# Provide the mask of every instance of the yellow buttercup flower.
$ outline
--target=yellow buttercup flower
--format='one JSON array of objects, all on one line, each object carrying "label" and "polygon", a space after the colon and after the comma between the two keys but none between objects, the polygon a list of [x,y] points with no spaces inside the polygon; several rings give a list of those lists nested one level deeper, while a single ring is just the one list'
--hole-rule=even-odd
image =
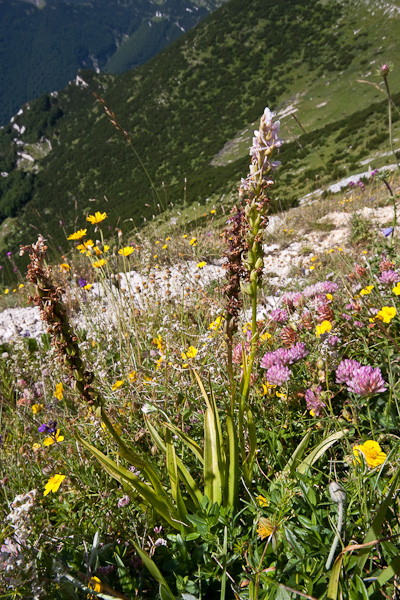
[{"label": "yellow buttercup flower", "polygon": [[44,496],[45,496],[51,492],[55,493],[56,492],[57,492],[61,484],[65,478],[66,476],[61,474],[57,474],[50,478],[45,487]]},{"label": "yellow buttercup flower", "polygon": [[87,229],[80,229],[72,234],[66,239],[71,240],[79,240],[85,236],[87,232]]},{"label": "yellow buttercup flower", "polygon": [[134,249],[132,246],[128,246],[123,248],[122,248],[118,251],[118,255],[119,254],[126,257],[133,253]]},{"label": "yellow buttercup flower", "polygon": [[44,439],[43,444],[45,446],[49,446],[56,442],[59,443],[63,441],[64,440],[64,436],[60,435],[60,430],[58,429],[55,434],[51,437],[48,437]]},{"label": "yellow buttercup flower", "polygon": [[62,400],[63,398],[63,392],[64,390],[63,385],[61,382],[56,385],[56,389],[54,393],[54,395],[58,400]]},{"label": "yellow buttercup flower", "polygon": [[92,224],[94,225],[99,223],[106,219],[107,217],[107,212],[101,213],[98,210],[97,212],[96,210],[95,215],[90,215],[85,219],[88,221]]},{"label": "yellow buttercup flower", "polygon": [[374,468],[384,463],[387,457],[386,453],[382,452],[380,445],[376,442],[372,440],[368,440],[362,445],[358,445],[353,448],[353,453],[355,457],[355,461],[361,464],[361,460],[360,453],[364,456],[366,463],[369,468]]},{"label": "yellow buttercup flower", "polygon": [[385,306],[380,310],[376,316],[376,318],[381,320],[385,323],[389,323],[396,315],[397,313],[396,308],[387,306]]},{"label": "yellow buttercup flower", "polygon": [[323,320],[321,324],[316,326],[316,330],[315,334],[317,338],[318,337],[323,334],[332,330],[332,325],[330,321],[326,320]]}]

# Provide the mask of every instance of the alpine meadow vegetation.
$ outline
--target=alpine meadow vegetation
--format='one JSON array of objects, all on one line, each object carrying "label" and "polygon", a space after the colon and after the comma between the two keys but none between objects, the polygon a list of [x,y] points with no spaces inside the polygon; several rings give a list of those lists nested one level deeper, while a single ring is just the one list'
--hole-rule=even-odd
[{"label": "alpine meadow vegetation", "polygon": [[[247,175],[241,181],[235,205],[228,211],[222,203],[199,207],[199,222],[153,221],[142,231],[108,227],[109,212],[94,210],[66,234],[71,250],[51,259],[43,235],[20,249],[29,259],[27,279],[1,295],[2,304],[29,294],[29,302],[39,310],[47,332],[37,338],[24,333],[1,345],[0,382],[0,467],[2,506],[0,596],[6,598],[62,599],[99,598],[182,600],[208,599],[267,600],[360,600],[398,597],[400,562],[400,436],[400,261],[396,207],[400,196],[398,171],[381,170],[334,196],[279,215],[289,224],[272,229],[268,214],[279,172],[280,124],[266,107],[253,138]],[[318,223],[329,234],[328,222],[315,212],[323,208],[348,217],[352,234],[344,245],[305,247],[300,261],[280,283],[266,269],[266,248],[283,240],[280,248]],[[389,207],[391,219],[380,228],[365,224],[365,205]],[[109,118],[119,127],[111,110],[103,103]]]}]

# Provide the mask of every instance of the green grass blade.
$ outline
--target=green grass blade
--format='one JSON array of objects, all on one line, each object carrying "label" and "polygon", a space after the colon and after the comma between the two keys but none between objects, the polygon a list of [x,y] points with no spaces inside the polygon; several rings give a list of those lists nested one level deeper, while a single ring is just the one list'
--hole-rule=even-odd
[{"label": "green grass blade", "polygon": [[169,423],[165,423],[165,426],[175,434],[179,436],[185,444],[193,453],[196,456],[203,466],[204,463],[204,454],[202,448],[193,440],[189,436],[183,432],[177,427]]},{"label": "green grass blade", "polygon": [[256,430],[252,411],[249,408],[246,415],[247,419],[248,436],[249,446],[249,451],[247,459],[247,466],[248,464],[247,473],[247,478],[248,480],[253,478],[253,472],[255,459],[257,448],[257,441]]},{"label": "green grass blade", "polygon": [[382,571],[375,582],[368,588],[368,592],[370,596],[386,583],[392,579],[396,574],[400,573],[400,555],[397,555],[392,561],[388,567]]},{"label": "green grass blade", "polygon": [[343,558],[343,554],[339,554],[333,565],[330,576],[327,593],[327,600],[335,600],[337,599],[339,584],[340,572]]},{"label": "green grass blade", "polygon": [[226,474],[226,503],[227,507],[232,508],[236,507],[238,502],[239,476],[239,455],[238,438],[236,428],[233,417],[230,411],[227,411],[226,424],[228,439],[228,452]]}]

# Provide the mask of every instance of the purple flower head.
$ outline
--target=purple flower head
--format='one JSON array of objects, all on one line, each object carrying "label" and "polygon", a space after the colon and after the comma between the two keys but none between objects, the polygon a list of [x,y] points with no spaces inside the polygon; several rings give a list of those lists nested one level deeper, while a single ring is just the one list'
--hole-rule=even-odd
[{"label": "purple flower head", "polygon": [[376,176],[378,172],[378,169],[374,169],[370,174],[370,178],[372,178]]},{"label": "purple flower head", "polygon": [[289,351],[283,348],[279,348],[279,349],[273,352],[267,352],[262,358],[260,364],[261,368],[268,369],[274,365],[281,364],[279,365],[284,365],[288,363],[290,359]]},{"label": "purple flower head", "polygon": [[340,342],[340,340],[338,336],[331,336],[328,340],[328,344],[332,347],[336,347]]},{"label": "purple flower head", "polygon": [[11,258],[12,253],[10,252],[12,251],[8,251],[7,253],[7,257],[10,258]]},{"label": "purple flower head", "polygon": [[286,322],[288,318],[288,314],[286,310],[284,309],[275,309],[271,312],[270,317],[273,321],[278,323],[282,323]]},{"label": "purple flower head", "polygon": [[350,181],[348,185],[348,187],[352,187],[351,188],[355,186],[355,183],[352,181]]},{"label": "purple flower head", "polygon": [[363,192],[365,189],[365,185],[360,179],[357,183],[357,186],[360,187],[360,188]]},{"label": "purple flower head", "polygon": [[79,278],[78,283],[79,287],[83,288],[87,283],[85,279],[83,278]]},{"label": "purple flower head", "polygon": [[310,298],[320,295],[318,294],[323,294],[324,296],[328,293],[332,294],[338,290],[338,284],[328,281],[323,281],[306,287],[303,291],[303,295]]},{"label": "purple flower head", "polygon": [[292,364],[304,358],[310,353],[306,350],[304,342],[298,342],[292,346],[288,351],[289,359],[288,364]]},{"label": "purple flower head", "polygon": [[379,281],[384,284],[391,285],[396,283],[400,281],[400,275],[396,272],[391,269],[386,271],[382,272],[381,277],[380,275]]},{"label": "purple flower head", "polygon": [[49,435],[55,434],[57,431],[57,421],[52,421],[50,420],[47,425],[43,424],[37,428],[40,433],[45,433]]},{"label": "purple flower head", "polygon": [[352,378],[347,383],[347,389],[352,392],[361,396],[368,396],[386,391],[386,383],[383,379],[379,367],[374,368],[370,366],[361,366],[353,372]]},{"label": "purple flower head", "polygon": [[266,378],[269,384],[279,386],[290,379],[291,373],[288,367],[281,364],[275,364],[269,368],[266,373]]},{"label": "purple flower head", "polygon": [[355,327],[362,328],[364,326],[362,322],[357,320],[355,320],[354,323],[353,323]]},{"label": "purple flower head", "polygon": [[360,363],[358,361],[350,359],[344,359],[339,365],[336,371],[336,383],[348,383],[348,381],[352,379],[354,373],[357,369],[361,367]]},{"label": "purple flower head", "polygon": [[97,568],[96,573],[100,574],[101,575],[108,575],[112,573],[115,569],[115,566],[113,565],[108,565],[106,566],[101,566]]},{"label": "purple flower head", "polygon": [[319,416],[321,409],[325,407],[325,403],[321,400],[320,395],[322,391],[322,386],[320,385],[314,389],[310,388],[306,390],[305,394],[305,398],[307,405],[307,409],[313,411],[315,416]]},{"label": "purple flower head", "polygon": [[386,227],[388,228],[383,228],[382,231],[385,237],[388,237],[393,233],[394,229],[393,227]]},{"label": "purple flower head", "polygon": [[386,63],[381,66],[381,73],[383,77],[386,77],[388,74],[390,70],[389,64]]},{"label": "purple flower head", "polygon": [[124,507],[130,503],[130,497],[127,495],[126,495],[119,499],[118,504],[118,508],[120,508]]}]

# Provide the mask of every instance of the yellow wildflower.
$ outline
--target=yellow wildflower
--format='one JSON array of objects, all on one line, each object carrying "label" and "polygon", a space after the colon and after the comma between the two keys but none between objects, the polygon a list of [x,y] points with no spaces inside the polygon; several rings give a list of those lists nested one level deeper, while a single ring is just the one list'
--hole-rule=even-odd
[{"label": "yellow wildflower", "polygon": [[216,210],[212,210],[211,209],[210,214],[215,214],[216,212]]},{"label": "yellow wildflower", "polygon": [[376,318],[381,320],[385,323],[390,323],[391,320],[395,317],[397,313],[396,308],[387,306],[385,306],[380,310],[376,316]]},{"label": "yellow wildflower", "polygon": [[4,291],[4,294],[8,294],[9,293],[9,289],[7,287]]},{"label": "yellow wildflower", "polygon": [[[92,576],[88,583],[88,588],[96,592],[102,592],[103,590],[103,586],[100,579],[96,576]],[[91,594],[87,594],[87,599],[91,599],[95,597]]]},{"label": "yellow wildflower", "polygon": [[220,327],[224,318],[223,316],[219,316],[209,325],[208,329],[209,329],[217,331]]},{"label": "yellow wildflower", "polygon": [[133,371],[127,375],[129,376],[128,377],[130,381],[136,381],[137,377],[137,375],[135,371]]},{"label": "yellow wildflower", "polygon": [[66,239],[71,240],[79,240],[85,236],[87,232],[87,229],[80,229],[72,234]]},{"label": "yellow wildflower", "polygon": [[101,259],[101,260],[94,262],[92,266],[95,268],[98,268],[104,266],[106,264],[106,260],[105,259]]},{"label": "yellow wildflower", "polygon": [[163,250],[168,249],[166,248],[168,247],[166,243],[162,248]]},{"label": "yellow wildflower", "polygon": [[89,283],[85,285],[83,289],[87,290],[87,291],[91,289],[92,286],[93,285]]},{"label": "yellow wildflower", "polygon": [[157,348],[161,353],[164,350],[165,346],[164,342],[162,339],[161,334],[160,336],[159,334],[157,338],[153,338],[152,342]]},{"label": "yellow wildflower", "polygon": [[51,492],[55,493],[56,492],[57,492],[61,484],[65,478],[65,475],[59,474],[57,474],[50,478],[45,487],[44,496],[45,496]]},{"label": "yellow wildflower", "polygon": [[189,242],[191,246],[193,246],[197,245],[197,240],[194,236],[190,241],[191,242]]},{"label": "yellow wildflower", "polygon": [[206,266],[206,262],[205,261],[201,261],[203,262],[199,262],[197,265],[197,268],[201,269]]},{"label": "yellow wildflower", "polygon": [[61,382],[56,385],[56,389],[54,393],[54,395],[58,400],[62,400],[63,398],[63,392],[64,390],[63,385]]},{"label": "yellow wildflower", "polygon": [[81,253],[85,253],[90,248],[94,246],[94,244],[93,240],[89,239],[89,240],[83,242],[76,247]]},{"label": "yellow wildflower", "polygon": [[34,415],[39,413],[44,407],[44,405],[42,404],[34,404],[32,407],[32,411]]},{"label": "yellow wildflower", "polygon": [[258,520],[257,533],[260,538],[261,536],[261,540],[266,539],[264,538],[269,538],[274,531],[274,527],[270,520],[262,517]]},{"label": "yellow wildflower", "polygon": [[328,293],[327,295],[326,293],[326,298],[331,301],[333,300],[333,296],[332,295]]},{"label": "yellow wildflower", "polygon": [[119,254],[126,257],[133,253],[134,249],[132,246],[128,246],[123,248],[122,248],[118,251],[118,255]]},{"label": "yellow wildflower", "polygon": [[258,495],[257,498],[258,501],[260,506],[262,507],[266,507],[268,505],[268,501],[264,496],[260,495]]},{"label": "yellow wildflower", "polygon": [[20,289],[24,287],[24,284],[20,283],[22,284],[19,284],[18,288]]},{"label": "yellow wildflower", "polygon": [[363,288],[360,292],[360,296],[369,295],[374,287],[374,285],[369,285],[371,286],[367,286],[364,290]]},{"label": "yellow wildflower", "polygon": [[96,210],[95,215],[90,215],[85,219],[88,221],[93,225],[101,222],[108,217],[106,212],[102,213],[99,213],[101,212],[97,211]]},{"label": "yellow wildflower", "polygon": [[185,352],[187,353],[183,352],[181,353],[183,360],[187,360],[193,358],[197,355],[198,351],[195,347],[191,346],[190,346],[188,350]]},{"label": "yellow wildflower", "polygon": [[323,334],[327,332],[331,331],[332,327],[331,321],[325,320],[319,325],[317,325],[315,334],[317,338],[318,337]]},{"label": "yellow wildflower", "polygon": [[355,457],[355,461],[357,461],[360,465],[361,463],[360,453],[364,456],[366,463],[369,468],[374,468],[384,463],[387,457],[386,453],[382,452],[380,445],[376,442],[372,440],[368,440],[362,445],[358,445],[353,448],[353,453]]},{"label": "yellow wildflower", "polygon": [[118,389],[124,384],[124,380],[117,380],[112,386],[112,390],[114,391]]},{"label": "yellow wildflower", "polygon": [[56,442],[58,443],[63,441],[64,440],[64,436],[60,435],[60,430],[58,429],[55,434],[51,437],[48,437],[44,439],[43,444],[45,446],[49,446]]},{"label": "yellow wildflower", "polygon": [[394,288],[392,290],[397,296],[400,295],[400,282],[398,282]]},{"label": "yellow wildflower", "polygon": [[41,447],[41,445],[37,443],[34,443],[32,446],[32,448],[35,452],[39,450]]}]

